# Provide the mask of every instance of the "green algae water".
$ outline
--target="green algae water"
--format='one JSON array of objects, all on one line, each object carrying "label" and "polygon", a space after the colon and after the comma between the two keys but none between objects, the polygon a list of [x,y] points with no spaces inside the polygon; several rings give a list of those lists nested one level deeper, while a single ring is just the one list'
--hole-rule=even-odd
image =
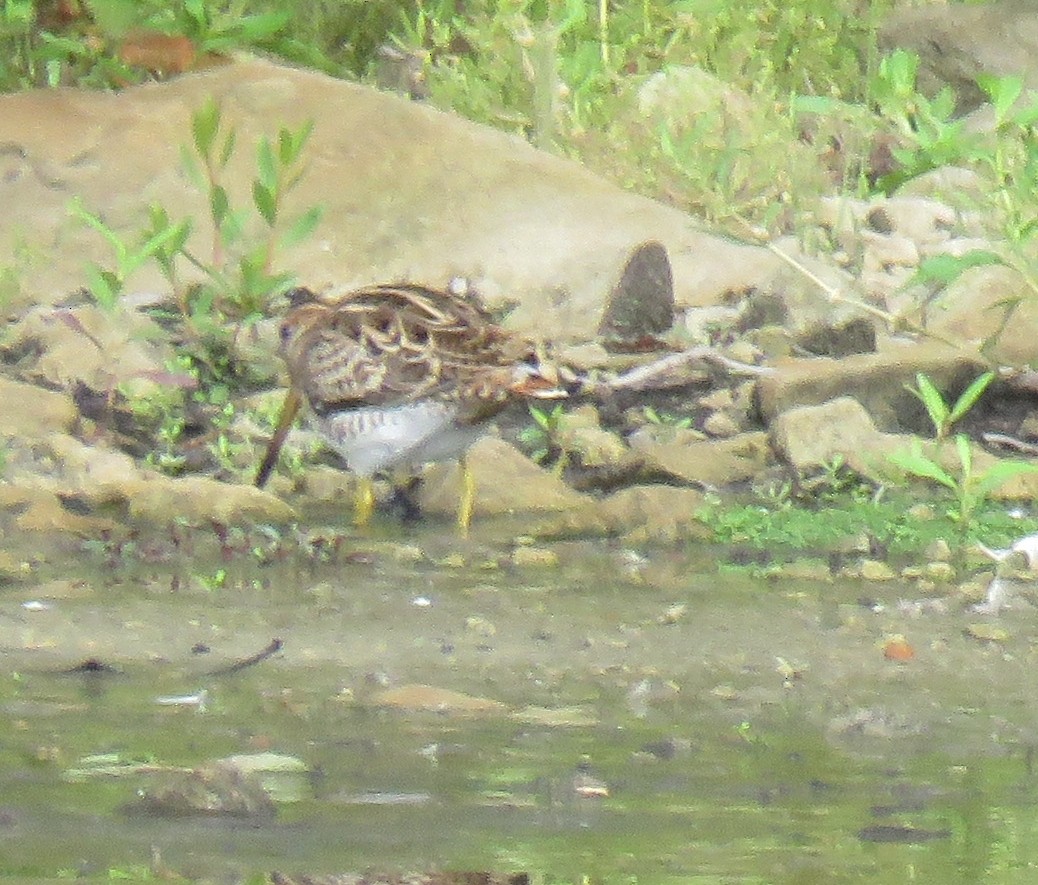
[{"label": "green algae water", "polygon": [[[332,553],[267,557],[178,548],[173,556],[143,548],[117,558],[88,549],[70,565],[3,588],[0,598],[0,712],[0,880],[148,881],[181,876],[206,882],[262,882],[272,872],[317,877],[360,871],[493,870],[547,883],[1032,882],[1038,857],[1038,777],[1033,764],[1038,703],[1031,609],[985,617],[952,600],[925,606],[898,604],[913,593],[908,585],[756,580],[717,573],[722,550],[630,550],[598,541],[552,546],[552,556],[517,557],[495,541],[458,542],[421,532],[407,538],[347,539]],[[204,780],[202,809],[156,798],[229,756],[275,753],[301,766],[287,790],[221,806],[220,787]],[[884,641],[902,635],[915,653],[909,661],[886,660]]]}]

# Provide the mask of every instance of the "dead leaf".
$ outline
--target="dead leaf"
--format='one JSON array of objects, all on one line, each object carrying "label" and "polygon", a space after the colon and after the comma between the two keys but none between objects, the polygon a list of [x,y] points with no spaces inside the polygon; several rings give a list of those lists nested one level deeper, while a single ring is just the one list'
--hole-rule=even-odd
[{"label": "dead leaf", "polygon": [[154,73],[167,74],[183,73],[195,67],[197,53],[195,45],[188,37],[181,35],[169,35],[148,31],[135,30],[127,34],[119,48],[119,59],[131,67],[139,67]]}]

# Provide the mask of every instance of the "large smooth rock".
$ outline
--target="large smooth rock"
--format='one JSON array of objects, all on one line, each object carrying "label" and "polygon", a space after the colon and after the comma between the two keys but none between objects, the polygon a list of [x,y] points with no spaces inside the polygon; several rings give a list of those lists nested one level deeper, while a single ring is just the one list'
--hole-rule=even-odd
[{"label": "large smooth rock", "polygon": [[675,543],[679,541],[704,540],[712,538],[712,531],[698,518],[705,505],[705,494],[697,489],[658,484],[633,486],[619,490],[603,499],[589,500],[582,506],[545,520],[535,528],[536,535],[546,538],[620,536],[627,544]]},{"label": "large smooth rock", "polygon": [[77,513],[65,505],[60,496],[52,489],[31,478],[21,477],[0,485],[0,517],[11,516],[19,532],[35,534],[56,534],[68,537],[97,537],[105,532],[112,532],[118,525],[111,519]]},{"label": "large smooth rock", "polygon": [[584,468],[614,470],[629,459],[630,451],[619,434],[602,428],[598,409],[587,403],[563,414],[558,422],[557,442],[568,455],[577,459]]},{"label": "large smooth rock", "polygon": [[[968,269],[941,293],[934,310],[930,311],[932,330],[952,340],[971,340],[979,344],[1000,332],[987,352],[991,360],[1008,365],[1034,365],[1038,360],[1038,337],[1034,334],[1038,323],[1038,302],[1020,274],[1002,265],[993,265]],[[1008,323],[1002,328],[1009,304],[1016,303]]]},{"label": "large smooth rock", "polygon": [[[111,260],[98,234],[70,221],[67,207],[74,197],[132,240],[142,224],[148,203],[159,202],[175,217],[191,216],[198,222],[190,247],[204,257],[211,245],[206,198],[196,191],[181,170],[180,149],[191,141],[189,116],[211,96],[219,103],[225,120],[238,128],[238,149],[226,171],[233,205],[247,206],[256,166],[254,148],[258,137],[314,120],[315,128],[306,153],[308,171],[288,200],[288,213],[316,204],[325,206],[325,218],[313,238],[280,256],[279,267],[295,271],[303,282],[320,287],[405,279],[441,286],[457,275],[470,279],[492,307],[518,304],[507,322],[540,338],[594,337],[607,296],[634,246],[657,239],[670,253],[678,305],[717,301],[761,251],[698,231],[689,215],[622,190],[573,162],[537,150],[519,139],[377,90],[256,59],[112,94],[65,89],[0,96],[0,144],[4,144],[0,199],[5,208],[5,228],[22,235],[48,259],[32,266],[34,292],[53,302],[84,282],[82,267],[87,259]],[[16,236],[0,238],[0,264],[15,264]],[[134,279],[137,286],[165,287],[155,272]]]},{"label": "large smooth rock", "polygon": [[659,543],[673,543],[685,540],[703,540],[711,537],[712,533],[698,517],[706,501],[703,493],[694,489],[655,485],[651,486],[634,486],[617,492],[602,502],[601,507],[606,523],[622,533],[625,541],[632,544]]},{"label": "large smooth rock", "polygon": [[697,438],[696,433],[689,431],[653,432],[655,428],[646,428],[632,435],[630,441],[632,448],[646,459],[647,464],[684,482],[697,484],[707,487],[718,487],[746,480],[760,472],[767,466],[769,455],[765,434],[759,432],[747,433],[719,440]]},{"label": "large smooth rock", "polygon": [[[43,491],[63,502],[74,501],[77,509],[157,524],[166,524],[180,518],[199,525],[212,521],[230,524],[245,522],[286,522],[295,518],[295,510],[274,495],[249,485],[225,483],[201,476],[170,477],[139,466],[125,453],[102,446],[88,445],[65,433],[53,433],[33,447],[38,464],[17,471],[14,478],[21,485]],[[44,500],[33,527],[42,528],[55,522],[60,513]],[[39,503],[34,495],[29,500]]]},{"label": "large smooth rock", "polygon": [[295,510],[272,494],[249,485],[223,483],[207,477],[171,478],[151,473],[144,481],[129,484],[126,489],[130,518],[162,525],[174,520],[181,519],[194,523],[216,522],[230,525],[252,522],[285,523],[295,518]]}]

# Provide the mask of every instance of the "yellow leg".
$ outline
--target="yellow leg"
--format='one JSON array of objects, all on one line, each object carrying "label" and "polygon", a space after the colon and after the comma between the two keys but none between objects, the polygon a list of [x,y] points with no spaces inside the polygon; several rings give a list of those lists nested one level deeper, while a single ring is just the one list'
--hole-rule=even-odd
[{"label": "yellow leg", "polygon": [[375,504],[374,485],[372,479],[366,476],[358,476],[356,482],[354,505],[354,526],[363,527],[369,523],[373,513]]},{"label": "yellow leg", "polygon": [[459,459],[459,467],[461,475],[462,487],[457,518],[459,530],[462,537],[467,537],[475,501],[475,481],[464,457]]}]

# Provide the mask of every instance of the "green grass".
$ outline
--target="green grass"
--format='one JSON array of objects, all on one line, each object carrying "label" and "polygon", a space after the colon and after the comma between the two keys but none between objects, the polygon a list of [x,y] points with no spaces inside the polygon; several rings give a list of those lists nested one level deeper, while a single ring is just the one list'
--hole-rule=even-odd
[{"label": "green grass", "polygon": [[[480,122],[521,134],[538,145],[577,158],[620,183],[722,222],[736,215],[767,224],[790,225],[790,213],[783,210],[804,187],[811,154],[804,151],[791,176],[784,165],[800,132],[791,97],[804,94],[861,103],[868,100],[870,78],[877,65],[876,27],[895,0],[797,0],[686,0],[670,3],[630,0],[607,4],[573,0],[418,0],[402,4],[385,0],[324,0],[277,3],[272,0],[90,0],[76,17],[59,19],[33,0],[7,0],[0,14],[0,89],[14,90],[46,85],[126,86],[149,76],[119,60],[119,45],[128,31],[140,29],[189,38],[201,53],[258,49],[335,75],[375,82],[381,46],[390,46],[419,58],[432,103]],[[648,127],[639,109],[639,90],[652,75],[674,66],[696,66],[725,84],[725,90],[755,95],[747,114],[732,115],[716,101],[691,124],[683,117],[653,119]]]},{"label": "green grass", "polygon": [[[703,511],[700,518],[714,531],[717,542],[783,554],[826,554],[840,549],[848,539],[868,538],[892,560],[918,560],[922,552],[934,541],[943,540],[962,551],[967,543],[978,540],[993,548],[1009,546],[1014,540],[1037,530],[1038,517],[1016,518],[1003,503],[990,502],[975,511],[968,536],[963,540],[961,524],[948,513],[940,500],[928,499],[904,488],[891,490],[877,500],[863,500],[851,494],[843,494],[816,506],[797,506],[788,501],[740,503],[715,502]],[[919,503],[930,504],[932,518],[923,518],[912,508]]]}]

